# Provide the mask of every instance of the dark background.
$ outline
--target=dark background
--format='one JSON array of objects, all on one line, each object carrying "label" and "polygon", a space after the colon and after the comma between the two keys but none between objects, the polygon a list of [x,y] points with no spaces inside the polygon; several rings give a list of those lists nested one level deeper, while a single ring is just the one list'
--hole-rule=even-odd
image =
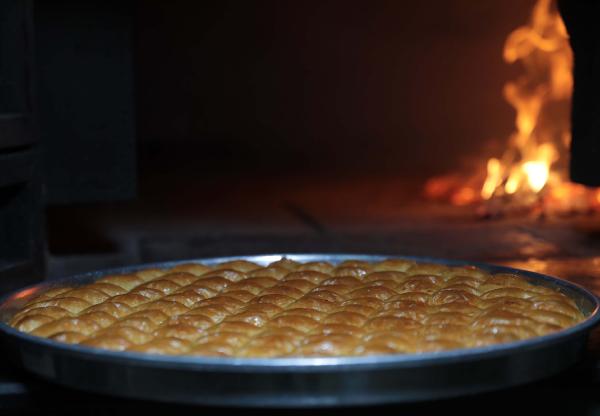
[{"label": "dark background", "polygon": [[456,0],[428,2],[314,0],[281,2],[276,0],[236,1],[103,1],[47,0],[32,2],[35,54],[32,58],[38,135],[44,151],[46,198],[51,204],[115,200],[161,191],[171,183],[238,172],[277,175],[309,175],[317,173],[329,176],[384,174],[422,181],[432,175],[463,168],[467,164],[500,154],[513,127],[514,112],[502,97],[502,85],[522,72],[518,65],[507,65],[502,60],[503,43],[511,31],[527,22],[534,1],[478,1]]},{"label": "dark background", "polygon": [[[502,61],[503,42],[511,31],[528,20],[533,1],[494,1],[476,2],[465,0],[410,2],[387,0],[364,1],[318,0],[281,2],[276,0],[179,2],[144,1],[135,4],[134,51],[138,145],[142,172],[185,170],[191,175],[205,170],[230,171],[302,172],[315,169],[342,172],[383,172],[420,178],[457,167],[469,156],[494,153],[512,131],[514,113],[502,97],[502,85],[520,72]],[[488,143],[497,138],[495,150]]]},{"label": "dark background", "polygon": [[[534,1],[487,1],[453,0],[432,2],[370,1],[164,1],[40,0],[32,2],[35,33],[35,83],[40,147],[44,155],[44,175],[49,274],[59,276],[90,269],[167,259],[261,252],[311,251],[396,251],[411,255],[424,252],[412,237],[395,244],[404,225],[431,224],[434,213],[422,210],[422,202],[407,210],[407,205],[421,195],[423,182],[432,175],[464,169],[475,162],[480,170],[488,157],[500,154],[513,127],[514,111],[502,98],[503,84],[521,74],[521,67],[502,62],[502,49],[509,32],[528,22]],[[389,235],[388,241],[375,232],[376,228]],[[443,244],[440,254],[453,257]]]}]

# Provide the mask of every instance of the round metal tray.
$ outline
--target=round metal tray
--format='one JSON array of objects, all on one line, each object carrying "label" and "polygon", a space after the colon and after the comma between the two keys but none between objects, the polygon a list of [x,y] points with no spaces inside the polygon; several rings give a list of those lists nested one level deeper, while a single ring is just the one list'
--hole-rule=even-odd
[{"label": "round metal tray", "polygon": [[335,263],[350,259],[378,261],[399,256],[330,254],[287,254],[203,259],[143,265],[90,273],[28,287],[5,297],[0,304],[0,334],[14,358],[28,370],[51,381],[77,389],[124,397],[193,404],[256,407],[299,407],[364,405],[409,402],[452,397],[504,388],[540,379],[556,373],[574,364],[584,351],[589,330],[600,321],[599,300],[588,291],[572,283],[536,273],[484,264],[415,257],[400,257],[411,260],[454,266],[473,265],[493,273],[506,272],[520,275],[534,283],[558,289],[575,300],[586,319],[573,327],[548,335],[522,341],[479,348],[454,350],[432,353],[330,358],[282,358],[266,359],[165,356],[125,352],[115,352],[61,343],[25,334],[10,327],[5,323],[28,299],[56,285],[79,285],[89,283],[107,274],[130,272],[149,267],[171,267],[178,264],[192,262],[215,264],[234,259],[243,259],[264,265],[284,257],[301,262],[324,261]]}]

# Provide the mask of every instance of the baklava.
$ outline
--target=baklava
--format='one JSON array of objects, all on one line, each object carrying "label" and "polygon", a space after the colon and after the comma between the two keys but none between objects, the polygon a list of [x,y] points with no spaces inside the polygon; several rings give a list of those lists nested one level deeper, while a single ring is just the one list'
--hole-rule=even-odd
[{"label": "baklava", "polygon": [[285,258],[265,266],[241,260],[210,266],[194,263],[184,264],[168,269],[148,269],[126,274],[105,276],[93,283],[77,287],[55,287],[29,301],[11,320],[10,325],[21,331],[60,342],[110,350],[175,355],[238,357],[298,357],[359,356],[379,354],[408,354],[479,347],[528,339],[556,332],[576,324],[584,319],[574,300],[561,292],[512,274],[491,274],[476,267],[453,267],[393,259],[378,262],[346,261],[336,265],[325,262],[300,263]]}]

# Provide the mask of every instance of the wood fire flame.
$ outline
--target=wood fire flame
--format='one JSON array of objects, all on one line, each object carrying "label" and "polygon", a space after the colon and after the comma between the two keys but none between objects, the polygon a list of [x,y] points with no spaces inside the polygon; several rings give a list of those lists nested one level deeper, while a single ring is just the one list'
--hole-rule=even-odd
[{"label": "wood fire flame", "polygon": [[487,160],[487,169],[484,175],[476,175],[470,179],[461,178],[457,182],[457,175],[429,179],[425,189],[426,196],[436,199],[445,198],[455,205],[482,204],[488,212],[497,213],[503,211],[534,209],[550,213],[561,213],[573,211],[589,210],[599,206],[600,193],[568,181],[565,157],[570,141],[569,109],[573,86],[572,69],[572,54],[565,26],[552,0],[538,0],[533,9],[530,21],[527,25],[517,28],[506,39],[503,56],[508,64],[520,63],[524,70],[520,77],[505,84],[503,97],[516,109],[515,130],[509,139],[507,147],[502,156]]}]

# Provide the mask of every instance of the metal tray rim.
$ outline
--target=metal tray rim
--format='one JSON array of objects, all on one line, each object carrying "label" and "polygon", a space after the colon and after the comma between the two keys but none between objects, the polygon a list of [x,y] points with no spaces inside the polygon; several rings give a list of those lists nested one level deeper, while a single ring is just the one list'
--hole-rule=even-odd
[{"label": "metal tray rim", "polygon": [[317,259],[324,261],[352,259],[367,261],[376,261],[384,259],[403,259],[452,266],[473,266],[492,272],[514,273],[548,283],[577,293],[593,304],[593,309],[583,321],[569,328],[550,334],[520,341],[483,347],[414,354],[401,354],[348,357],[303,357],[281,358],[241,358],[186,356],[175,356],[129,352],[119,352],[63,343],[23,333],[11,327],[4,322],[0,322],[0,332],[27,342],[38,344],[56,351],[99,359],[124,362],[157,368],[166,367],[170,368],[207,369],[214,371],[303,371],[317,371],[332,367],[339,370],[378,367],[408,368],[429,364],[458,362],[490,358],[527,349],[533,349],[564,340],[581,334],[600,323],[600,299],[595,295],[580,285],[547,275],[524,270],[478,262],[442,259],[431,257],[388,255],[380,254],[316,253],[284,253],[279,254],[214,257],[150,263],[91,272],[68,277],[54,281],[29,286],[0,297],[0,309],[12,298],[20,293],[29,289],[54,285],[77,279],[100,277],[109,274],[128,272],[156,267],[172,267],[179,264],[194,263],[219,263],[237,259],[262,262],[276,261],[284,257],[299,261],[313,261]]}]

